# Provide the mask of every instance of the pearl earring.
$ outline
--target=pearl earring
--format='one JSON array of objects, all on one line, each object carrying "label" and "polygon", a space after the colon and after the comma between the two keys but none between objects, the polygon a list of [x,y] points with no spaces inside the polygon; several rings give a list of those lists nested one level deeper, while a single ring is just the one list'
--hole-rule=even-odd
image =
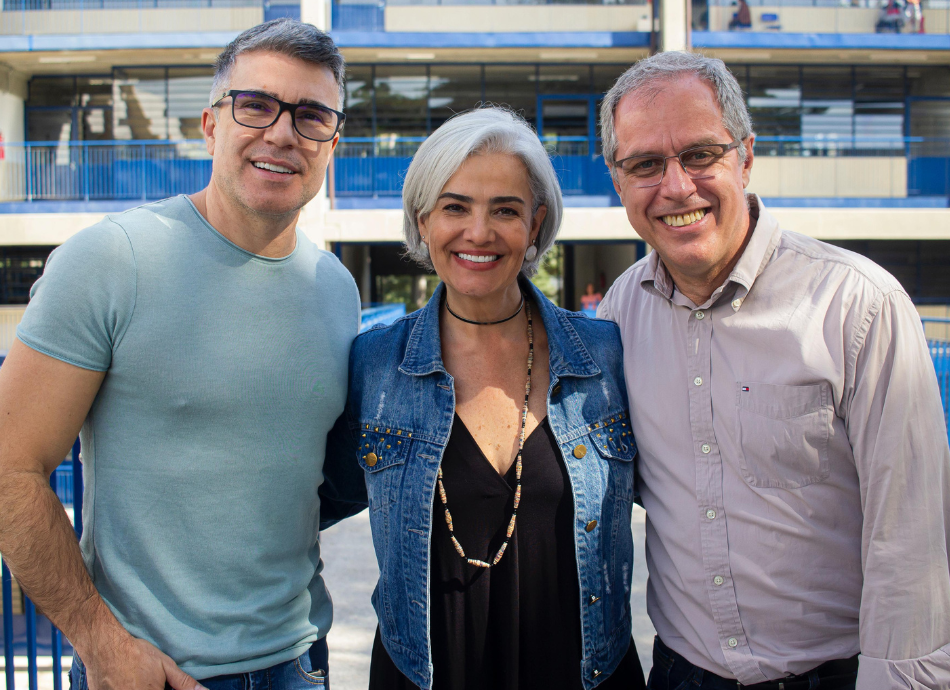
[{"label": "pearl earring", "polygon": [[427,244],[425,241],[425,237],[420,235],[422,241],[422,245],[420,250],[425,257],[429,257],[429,249]]},{"label": "pearl earring", "polygon": [[533,243],[527,250],[524,257],[526,262],[531,262],[537,257],[538,253],[538,248]]}]

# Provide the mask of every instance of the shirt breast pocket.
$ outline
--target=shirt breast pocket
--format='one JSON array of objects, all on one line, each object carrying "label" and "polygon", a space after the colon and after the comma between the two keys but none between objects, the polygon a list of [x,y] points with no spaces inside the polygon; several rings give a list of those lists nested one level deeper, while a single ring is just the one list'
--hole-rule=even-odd
[{"label": "shirt breast pocket", "polygon": [[371,511],[378,511],[386,505],[397,500],[398,494],[396,490],[396,476],[405,464],[408,456],[411,439],[409,433],[403,430],[384,427],[377,424],[362,422],[358,431],[359,441],[358,461],[365,474],[367,493]]},{"label": "shirt breast pocket", "polygon": [[785,385],[754,382],[738,382],[737,387],[737,435],[742,475],[751,486],[761,488],[798,489],[827,479],[829,475],[828,447],[833,419],[830,385],[824,382],[810,385]]}]

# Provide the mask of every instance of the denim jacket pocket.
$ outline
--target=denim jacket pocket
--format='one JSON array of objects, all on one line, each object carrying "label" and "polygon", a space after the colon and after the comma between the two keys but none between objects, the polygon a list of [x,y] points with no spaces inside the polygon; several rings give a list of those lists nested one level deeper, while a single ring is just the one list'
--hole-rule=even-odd
[{"label": "denim jacket pocket", "polygon": [[625,464],[633,461],[637,453],[637,449],[627,412],[623,412],[593,425],[589,437],[599,455],[609,461],[619,461],[618,471],[609,473],[607,488],[607,493],[617,495],[626,500],[632,500],[634,489],[634,468]]},{"label": "denim jacket pocket", "polygon": [[405,464],[408,457],[411,443],[411,434],[405,430],[388,427],[372,422],[362,421],[359,426],[358,433],[359,443],[358,462],[366,474],[367,492],[371,511],[378,511],[387,504],[396,501],[398,497],[392,486],[395,468]]},{"label": "denim jacket pocket", "polygon": [[828,447],[834,414],[830,384],[824,382],[808,385],[787,385],[752,382],[737,382],[737,437],[742,475],[752,487],[767,488],[798,489],[827,479],[830,473]]}]

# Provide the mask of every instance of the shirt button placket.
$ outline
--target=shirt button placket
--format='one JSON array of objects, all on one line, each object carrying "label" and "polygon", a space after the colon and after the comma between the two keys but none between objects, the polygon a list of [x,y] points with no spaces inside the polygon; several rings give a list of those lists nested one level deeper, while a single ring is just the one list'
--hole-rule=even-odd
[{"label": "shirt button placket", "polygon": [[[735,672],[740,671],[744,663],[737,654],[744,655],[746,650],[737,650],[742,629],[734,589],[730,586],[723,586],[731,575],[726,518],[723,505],[722,487],[723,481],[723,461],[713,425],[711,362],[714,310],[710,308],[695,309],[687,323],[687,369],[690,406],[689,417],[694,445],[696,472],[696,500],[702,517],[700,534],[706,580],[713,615],[720,633],[728,667]],[[726,302],[730,314],[735,312]]]}]

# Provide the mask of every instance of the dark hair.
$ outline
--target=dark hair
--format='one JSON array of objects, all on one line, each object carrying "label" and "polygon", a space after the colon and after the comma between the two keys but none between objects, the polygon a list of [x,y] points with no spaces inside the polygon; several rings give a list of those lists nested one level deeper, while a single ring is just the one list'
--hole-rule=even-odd
[{"label": "dark hair", "polygon": [[220,99],[236,59],[241,54],[254,51],[265,51],[274,52],[296,58],[308,63],[327,67],[332,73],[339,88],[339,109],[343,106],[345,94],[345,60],[328,34],[307,23],[285,17],[262,23],[243,32],[224,48],[214,63],[214,74],[210,98],[212,104]]}]

